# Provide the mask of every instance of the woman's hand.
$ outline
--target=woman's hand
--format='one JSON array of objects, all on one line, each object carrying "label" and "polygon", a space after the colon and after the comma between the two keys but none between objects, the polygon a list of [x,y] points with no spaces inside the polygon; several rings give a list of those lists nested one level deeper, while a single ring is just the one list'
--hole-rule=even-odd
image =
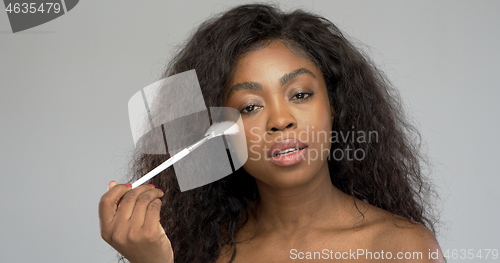
[{"label": "woman's hand", "polygon": [[160,198],[163,196],[163,192],[152,185],[143,185],[136,188],[132,189],[130,184],[124,184],[120,185],[112,180],[108,187],[108,191],[101,197],[99,205],[99,213],[101,234],[102,238],[132,263],[173,263],[173,253],[170,241],[165,233],[163,228],[160,223],[160,214],[161,202]]}]

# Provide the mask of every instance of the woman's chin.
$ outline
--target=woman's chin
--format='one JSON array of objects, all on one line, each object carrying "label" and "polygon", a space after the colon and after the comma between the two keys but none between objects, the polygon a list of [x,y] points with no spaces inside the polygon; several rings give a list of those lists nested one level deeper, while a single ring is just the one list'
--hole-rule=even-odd
[{"label": "woman's chin", "polygon": [[287,189],[299,187],[302,187],[306,185],[312,180],[314,176],[312,175],[310,170],[298,170],[296,171],[279,172],[267,173],[261,173],[257,176],[255,176],[250,173],[257,181],[257,185],[262,184],[266,186],[273,188],[282,189]]},{"label": "woman's chin", "polygon": [[292,165],[284,165],[286,166],[277,165],[268,158],[264,160],[253,161],[249,160],[242,166],[251,176],[255,178],[258,184],[261,183],[270,187],[275,188],[282,189],[300,187],[306,186],[310,182],[316,177],[321,175],[321,166],[328,165],[326,161],[316,160],[309,160],[308,155],[306,155],[304,159]]}]

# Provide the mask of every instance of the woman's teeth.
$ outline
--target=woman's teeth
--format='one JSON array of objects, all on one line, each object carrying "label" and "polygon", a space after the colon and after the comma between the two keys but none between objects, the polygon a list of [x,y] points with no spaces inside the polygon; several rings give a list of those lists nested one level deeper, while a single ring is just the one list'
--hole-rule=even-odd
[{"label": "woman's teeth", "polygon": [[303,149],[295,148],[289,148],[291,149],[287,149],[278,153],[273,156],[274,157],[282,155],[285,155],[295,152],[302,150]]}]

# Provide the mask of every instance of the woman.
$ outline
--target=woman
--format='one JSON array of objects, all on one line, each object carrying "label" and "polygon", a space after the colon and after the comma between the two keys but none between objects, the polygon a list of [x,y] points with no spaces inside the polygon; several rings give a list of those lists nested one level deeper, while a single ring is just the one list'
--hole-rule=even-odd
[{"label": "woman", "polygon": [[[443,259],[434,234],[434,219],[428,215],[425,196],[429,193],[429,185],[419,170],[422,159],[410,136],[415,131],[405,120],[398,98],[380,72],[342,36],[341,32],[328,20],[299,10],[288,14],[266,5],[243,5],[235,8],[202,24],[170,64],[165,77],[195,68],[207,106],[222,106],[235,108],[241,112],[247,140],[249,158],[242,168],[231,175],[206,186],[180,193],[173,170],[169,169],[151,180],[151,184],[131,190],[130,186],[110,182],[108,191],[101,199],[99,209],[102,238],[131,262],[281,262],[304,258],[318,261],[333,259],[368,261],[387,258],[441,263]],[[170,156],[136,154],[133,165],[132,180],[139,178]]]}]

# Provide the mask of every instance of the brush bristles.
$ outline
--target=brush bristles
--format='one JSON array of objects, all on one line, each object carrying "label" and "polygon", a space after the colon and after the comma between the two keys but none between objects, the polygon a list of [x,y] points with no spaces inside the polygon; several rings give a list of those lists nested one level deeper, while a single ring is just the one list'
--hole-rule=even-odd
[{"label": "brush bristles", "polygon": [[236,123],[234,124],[229,128],[224,131],[224,134],[227,135],[233,135],[239,132],[239,128],[237,124]]},{"label": "brush bristles", "polygon": [[223,134],[227,135],[231,135],[235,134],[239,132],[238,125],[234,122],[229,121],[226,121],[222,122],[214,123],[207,131],[204,136],[204,137],[209,136],[213,137],[223,135]]}]

